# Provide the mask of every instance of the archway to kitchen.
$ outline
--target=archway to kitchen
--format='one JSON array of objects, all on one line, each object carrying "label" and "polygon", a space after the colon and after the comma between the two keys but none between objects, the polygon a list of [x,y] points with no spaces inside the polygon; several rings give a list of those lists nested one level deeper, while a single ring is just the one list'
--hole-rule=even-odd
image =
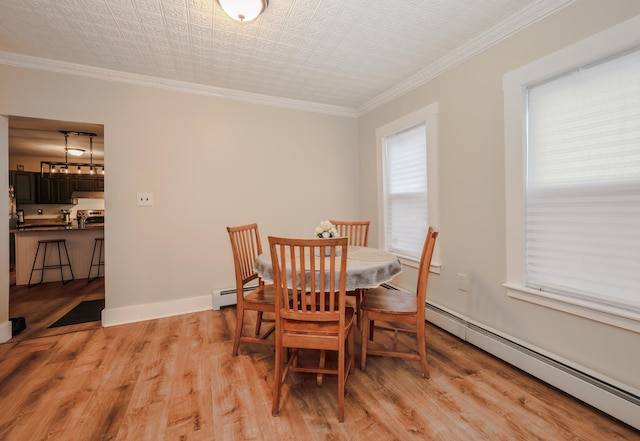
[{"label": "archway to kitchen", "polygon": [[[96,237],[104,237],[104,224],[99,221],[104,219],[104,126],[100,124],[51,120],[12,116],[8,116],[8,162],[7,181],[9,185],[9,250],[10,262],[8,311],[10,318],[25,317],[27,328],[11,340],[15,341],[83,330],[101,326],[100,312],[105,306],[104,267],[100,268],[99,277],[88,283],[87,278],[90,268],[94,277],[98,268],[90,266]],[[60,282],[60,273],[56,270],[45,270],[43,283],[32,287],[27,286],[38,240],[52,239],[65,239],[71,259],[74,281],[67,283]],[[72,314],[72,321],[65,321],[70,311],[79,308],[82,314]],[[94,217],[84,225],[79,220],[88,214]],[[81,156],[71,156],[71,149],[79,149]],[[34,272],[32,282],[40,280],[40,272]],[[64,277],[67,281],[71,273],[64,267]],[[63,326],[55,326],[60,319]]]}]

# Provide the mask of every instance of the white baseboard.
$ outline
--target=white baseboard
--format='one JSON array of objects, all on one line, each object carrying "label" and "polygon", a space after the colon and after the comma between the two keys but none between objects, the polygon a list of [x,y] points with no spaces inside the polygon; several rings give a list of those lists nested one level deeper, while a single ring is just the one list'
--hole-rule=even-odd
[{"label": "white baseboard", "polygon": [[4,343],[8,341],[12,338],[12,323],[10,320],[0,324],[0,343]]},{"label": "white baseboard", "polygon": [[612,380],[579,366],[571,366],[566,362],[550,354],[546,354],[541,350],[494,331],[483,325],[451,312],[428,301],[426,312],[428,321],[458,337],[586,403],[635,428],[640,429],[640,392],[629,386],[617,384]]},{"label": "white baseboard", "polygon": [[191,298],[162,302],[118,308],[104,309],[102,312],[102,323],[103,327],[107,327],[136,322],[150,320],[212,309],[212,296],[201,296]]}]

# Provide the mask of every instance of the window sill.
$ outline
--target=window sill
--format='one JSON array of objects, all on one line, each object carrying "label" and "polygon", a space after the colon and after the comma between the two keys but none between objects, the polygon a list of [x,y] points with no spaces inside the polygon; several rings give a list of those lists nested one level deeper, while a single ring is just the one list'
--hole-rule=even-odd
[{"label": "window sill", "polygon": [[[400,256],[398,256],[402,266],[406,266],[412,268],[419,269],[420,262],[414,259]],[[440,274],[441,270],[441,263],[431,261],[430,272],[436,274]]]},{"label": "window sill", "polygon": [[546,292],[531,289],[514,284],[508,283],[502,284],[506,288],[509,297],[525,301],[593,320],[635,332],[640,334],[640,315],[636,313],[596,303],[581,299],[577,299]]}]

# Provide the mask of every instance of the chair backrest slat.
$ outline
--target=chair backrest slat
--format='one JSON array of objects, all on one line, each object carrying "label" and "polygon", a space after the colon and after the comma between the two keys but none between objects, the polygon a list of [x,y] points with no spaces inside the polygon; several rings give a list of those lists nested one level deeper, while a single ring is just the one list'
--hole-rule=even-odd
[{"label": "chair backrest slat", "polygon": [[361,246],[365,247],[368,246],[368,236],[370,221],[351,221],[329,220],[335,226],[340,237],[348,237],[349,241],[348,244],[352,246]]},{"label": "chair backrest slat", "polygon": [[348,241],[346,237],[319,239],[301,239],[269,237],[273,271],[276,310],[288,319],[306,321],[339,321],[344,319],[346,288],[346,270]]},{"label": "chair backrest slat", "polygon": [[236,279],[236,284],[241,286],[258,277],[257,273],[254,268],[254,264],[259,254],[262,254],[262,248],[257,223],[255,223],[233,227],[227,227],[231,244],[234,260]]}]

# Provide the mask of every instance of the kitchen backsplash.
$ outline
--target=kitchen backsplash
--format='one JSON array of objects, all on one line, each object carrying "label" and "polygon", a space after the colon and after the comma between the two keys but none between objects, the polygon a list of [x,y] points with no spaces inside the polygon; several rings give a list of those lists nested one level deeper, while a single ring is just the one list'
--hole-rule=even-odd
[{"label": "kitchen backsplash", "polygon": [[[54,219],[61,216],[60,210],[70,210],[72,219],[76,218],[76,210],[91,210],[104,209],[104,199],[84,199],[80,198],[77,205],[66,205],[44,204],[40,205],[36,204],[25,204],[19,207],[24,211],[25,219]],[[43,214],[38,214],[40,209]]]}]

